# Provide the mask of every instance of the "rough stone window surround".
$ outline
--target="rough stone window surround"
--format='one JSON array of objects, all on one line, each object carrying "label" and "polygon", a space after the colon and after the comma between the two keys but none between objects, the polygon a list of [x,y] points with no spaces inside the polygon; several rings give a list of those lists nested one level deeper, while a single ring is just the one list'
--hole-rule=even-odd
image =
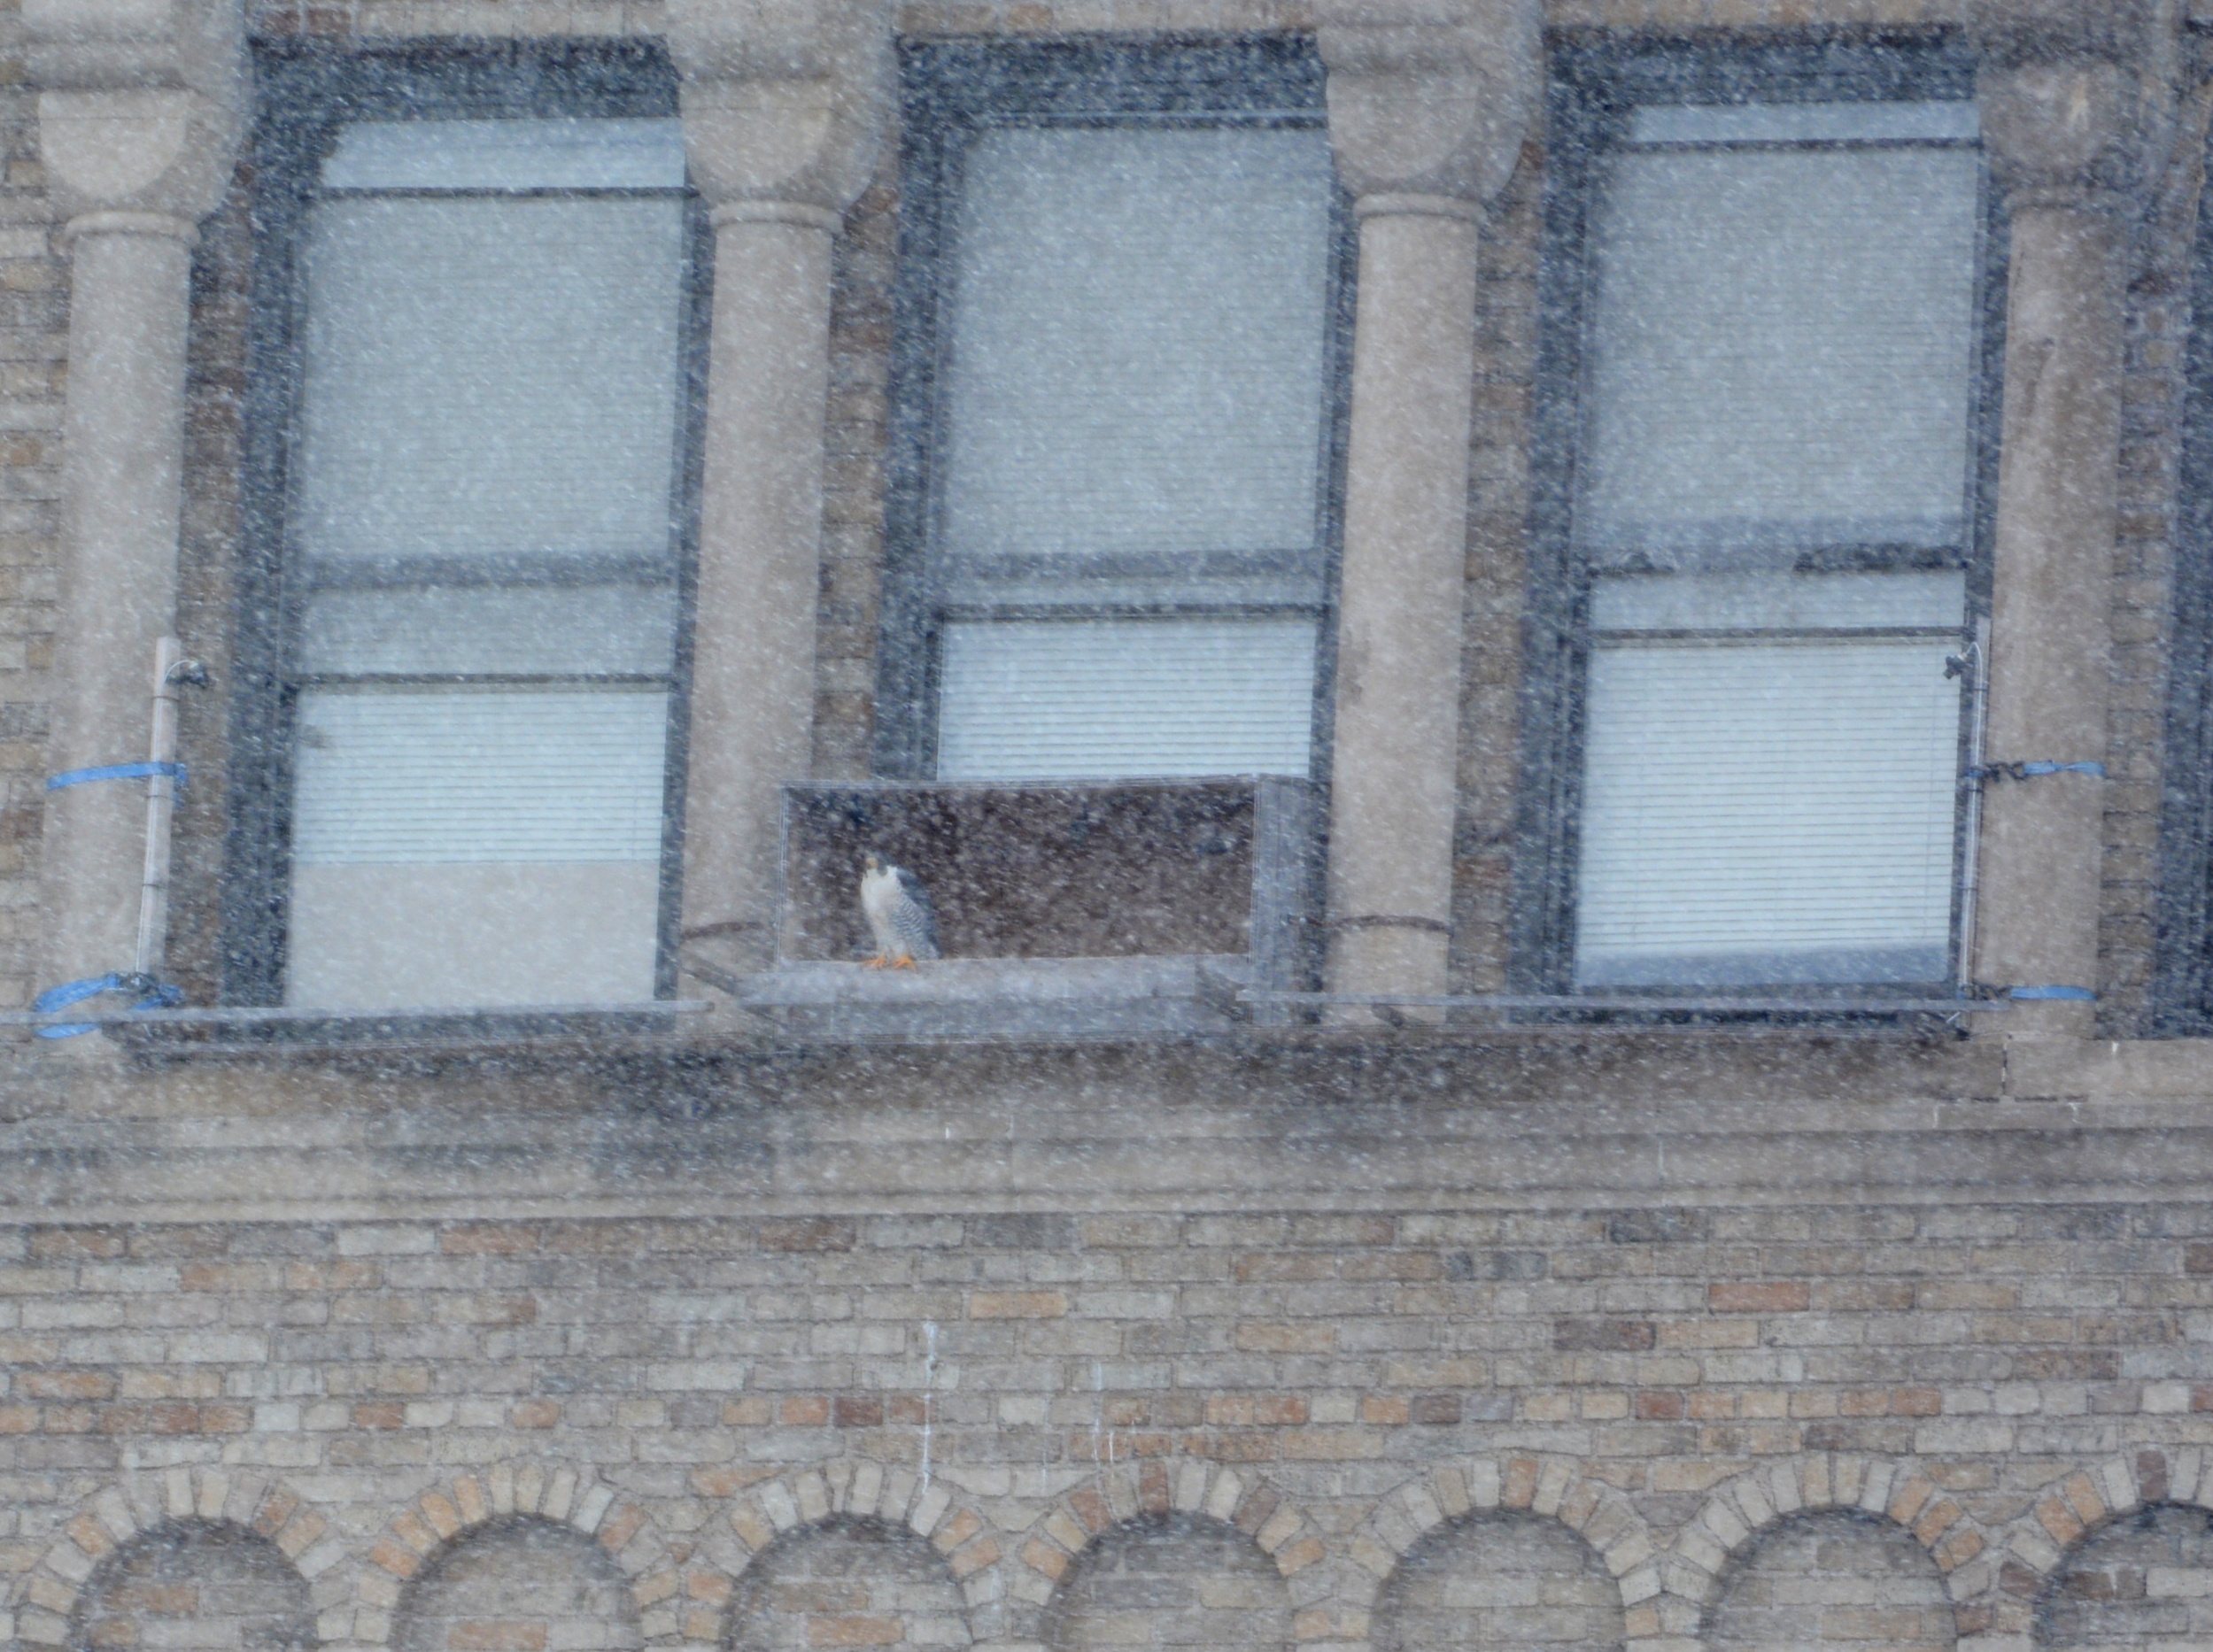
[{"label": "rough stone window surround", "polygon": [[[236,576],[237,689],[230,711],[232,823],[225,874],[222,998],[228,1005],[275,1005],[282,1002],[288,877],[285,824],[290,810],[298,596],[285,581],[290,451],[301,390],[304,280],[299,266],[315,172],[344,122],[383,119],[673,118],[677,112],[677,80],[663,51],[647,42],[415,42],[368,50],[276,42],[257,47],[254,290],[247,377],[244,528]],[[693,201],[688,236],[677,543],[679,599],[667,779],[670,817],[682,807],[691,590],[696,542],[708,264],[704,214]],[[678,864],[673,834],[662,854],[659,993],[673,992]]]},{"label": "rough stone window surround", "polygon": [[[934,779],[940,608],[932,595],[932,560],[944,553],[933,500],[933,464],[941,469],[946,437],[945,398],[940,388],[953,217],[958,207],[957,155],[964,135],[994,125],[1079,123],[1236,128],[1323,127],[1322,70],[1309,37],[1268,35],[1203,40],[1146,38],[911,42],[902,45],[902,157],[883,606],[878,645],[875,769],[887,779]],[[1335,637],[1332,618],[1342,532],[1355,244],[1349,200],[1340,189],[1334,202],[1324,359],[1324,459],[1316,534],[1323,598],[1317,638],[1312,778],[1327,781]],[[1180,587],[1165,594],[1179,602],[1199,594]]]},{"label": "rough stone window surround", "polygon": [[[1510,977],[1516,992],[1567,992],[1573,963],[1577,841],[1589,641],[1585,615],[1588,572],[1572,539],[1575,478],[1584,415],[1581,409],[1591,300],[1586,241],[1604,145],[1635,104],[1963,99],[1974,96],[1976,58],[1955,40],[1906,43],[1790,42],[1769,45],[1571,44],[1553,52],[1549,95],[1548,182],[1540,282],[1540,344],[1532,448],[1533,475],[1520,800],[1517,830]],[[1979,344],[1970,397],[1969,491],[1965,554],[1900,552],[1893,548],[1844,546],[1800,558],[1801,570],[1963,565],[1968,575],[1969,623],[1987,615],[1997,475],[2005,269],[2003,228],[1988,194],[1977,298]],[[1963,881],[1969,846],[1963,810],[1955,827],[1955,888]],[[1962,919],[1955,893],[1953,949],[1956,959]]]}]

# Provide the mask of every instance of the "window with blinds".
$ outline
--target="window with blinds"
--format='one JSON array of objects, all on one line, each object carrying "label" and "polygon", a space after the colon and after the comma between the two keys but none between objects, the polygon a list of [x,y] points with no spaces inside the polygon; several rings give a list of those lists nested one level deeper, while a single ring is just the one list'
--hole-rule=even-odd
[{"label": "window with blinds", "polygon": [[1591,170],[1584,228],[1581,399],[1571,543],[1581,591],[1579,807],[1574,825],[1571,983],[1577,990],[1937,984],[1952,975],[1958,900],[1960,775],[1972,676],[1960,668],[1971,617],[1982,208],[1976,110],[1963,98],[1652,104],[1621,114]]},{"label": "window with blinds", "polygon": [[[1336,210],[1317,63],[1288,42],[1245,47],[994,49],[987,73],[973,73],[974,48],[918,49],[909,54],[909,112],[919,132],[900,398],[916,414],[894,504],[896,550],[913,571],[909,598],[886,610],[887,658],[914,668],[887,695],[891,771],[968,781],[1310,773],[1329,538]],[[1127,58],[1081,77],[1069,68],[1071,52]]]},{"label": "window with blinds", "polygon": [[293,597],[294,746],[285,995],[290,1004],[332,1008],[632,1002],[654,996],[658,960],[669,718],[677,615],[677,485],[687,224],[681,137],[675,120],[508,118],[363,121],[342,127],[321,166],[298,253],[305,297],[287,537]]}]

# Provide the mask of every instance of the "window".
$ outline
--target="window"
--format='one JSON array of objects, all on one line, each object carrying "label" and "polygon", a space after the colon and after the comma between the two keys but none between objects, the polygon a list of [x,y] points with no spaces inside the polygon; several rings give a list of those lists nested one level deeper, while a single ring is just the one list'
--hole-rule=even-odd
[{"label": "window", "polygon": [[247,973],[259,997],[315,1008],[634,1002],[663,985],[680,583],[685,548],[687,353],[694,231],[670,77],[641,58],[540,59],[517,55],[426,62],[279,65],[265,151],[259,366],[274,367],[256,457],[267,580],[260,644],[271,691],[260,712],[278,756],[256,848],[280,898]]},{"label": "window", "polygon": [[1555,125],[1566,164],[1549,207],[1546,477],[1538,522],[1552,577],[1539,606],[1552,639],[1531,769],[1540,779],[1529,904],[1537,927],[1522,967],[1551,990],[1938,985],[1953,977],[1962,921],[1962,771],[1973,718],[1971,636],[1984,598],[1985,215],[1971,76],[1962,61],[1869,47],[1717,59],[1687,54],[1565,58],[1557,81]]},{"label": "window", "polygon": [[905,52],[906,135],[891,558],[879,699],[879,768],[894,778],[996,781],[1311,773],[1335,542],[1345,235],[1325,128],[1320,66],[1308,43],[1272,40],[1203,44],[927,44]]}]

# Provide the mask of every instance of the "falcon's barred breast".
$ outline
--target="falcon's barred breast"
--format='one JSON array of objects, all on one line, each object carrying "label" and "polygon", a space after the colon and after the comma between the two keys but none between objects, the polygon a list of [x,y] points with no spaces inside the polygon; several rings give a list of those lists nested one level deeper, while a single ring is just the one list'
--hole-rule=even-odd
[{"label": "falcon's barred breast", "polygon": [[926,889],[912,873],[870,853],[864,857],[860,891],[862,907],[878,952],[868,962],[871,968],[912,968],[917,960],[935,960],[940,957],[934,914]]}]

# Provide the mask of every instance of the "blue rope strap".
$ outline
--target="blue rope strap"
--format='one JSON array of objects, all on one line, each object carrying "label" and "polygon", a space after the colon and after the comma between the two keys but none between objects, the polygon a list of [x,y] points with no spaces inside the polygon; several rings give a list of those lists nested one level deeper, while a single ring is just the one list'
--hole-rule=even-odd
[{"label": "blue rope strap", "polygon": [[[140,993],[139,1001],[130,1007],[135,1011],[169,1007],[182,1001],[182,990],[174,985],[163,984],[146,975],[111,973],[98,977],[83,978],[50,988],[39,994],[33,1003],[36,1013],[52,1014],[112,991]],[[37,1037],[49,1039],[72,1038],[97,1031],[97,1023],[69,1023],[37,1028]]]},{"label": "blue rope strap", "polygon": [[2069,985],[2045,985],[2041,986],[2016,986],[2010,989],[2006,996],[2014,1000],[2037,1000],[2096,1001],[2096,993],[2089,988]]},{"label": "blue rope strap", "polygon": [[2107,777],[2103,764],[2094,761],[2059,762],[2032,761],[1989,764],[1966,770],[1962,778],[1974,784],[1988,780],[2010,779],[2016,780],[2066,773],[2081,773],[2102,779]]},{"label": "blue rope strap", "polygon": [[77,769],[52,776],[46,781],[46,791],[51,791],[86,783],[157,777],[165,775],[174,777],[179,791],[187,784],[187,767],[182,763],[145,761]]}]

